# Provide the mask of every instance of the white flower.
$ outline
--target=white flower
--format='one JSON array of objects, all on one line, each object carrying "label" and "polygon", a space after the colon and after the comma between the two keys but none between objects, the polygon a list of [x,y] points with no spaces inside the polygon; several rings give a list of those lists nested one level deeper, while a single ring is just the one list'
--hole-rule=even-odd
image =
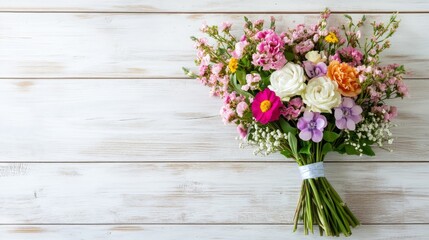
[{"label": "white flower", "polygon": [[303,68],[300,65],[292,63],[287,63],[283,68],[276,71],[271,74],[270,79],[271,85],[267,87],[275,92],[277,96],[281,98],[284,101],[289,101],[291,97],[301,94],[305,88],[306,84],[305,83],[305,77]]},{"label": "white flower", "polygon": [[324,53],[324,52],[312,51],[310,51],[305,54],[305,57],[307,60],[316,64],[320,62],[325,62],[327,58],[326,57]]},{"label": "white flower", "polygon": [[338,86],[336,82],[332,81],[326,77],[318,77],[310,80],[305,91],[302,96],[303,101],[307,106],[310,111],[317,112],[324,112],[331,113],[333,107],[338,107],[341,103],[341,96],[338,90]]}]

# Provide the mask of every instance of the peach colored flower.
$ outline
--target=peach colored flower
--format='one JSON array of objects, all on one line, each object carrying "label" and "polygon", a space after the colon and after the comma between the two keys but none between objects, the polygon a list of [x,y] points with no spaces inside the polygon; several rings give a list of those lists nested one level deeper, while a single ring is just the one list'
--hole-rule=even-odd
[{"label": "peach colored flower", "polygon": [[361,91],[361,87],[359,83],[358,77],[358,73],[356,69],[346,63],[340,63],[337,61],[331,61],[328,67],[327,76],[338,84],[338,89],[343,96],[354,97],[358,95]]}]

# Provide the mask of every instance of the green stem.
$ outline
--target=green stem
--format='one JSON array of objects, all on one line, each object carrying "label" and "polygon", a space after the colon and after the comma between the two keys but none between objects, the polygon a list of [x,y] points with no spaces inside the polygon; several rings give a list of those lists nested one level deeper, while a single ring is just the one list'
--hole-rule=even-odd
[{"label": "green stem", "polygon": [[[320,198],[318,193],[318,189],[316,187],[314,183],[314,179],[308,179],[308,181],[313,191],[316,201],[318,208],[323,209],[323,206]],[[328,236],[331,234],[331,231],[329,227],[326,226],[328,226],[326,218],[324,214],[321,214],[320,217],[322,223]]]}]

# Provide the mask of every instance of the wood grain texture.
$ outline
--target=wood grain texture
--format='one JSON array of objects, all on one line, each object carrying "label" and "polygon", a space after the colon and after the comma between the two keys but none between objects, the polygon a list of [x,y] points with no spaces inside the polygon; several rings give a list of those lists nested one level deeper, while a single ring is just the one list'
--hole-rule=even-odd
[{"label": "wood grain texture", "polygon": [[[93,226],[80,225],[66,226],[57,226],[35,225],[20,226],[13,225],[9,226],[0,226],[0,238],[4,239],[23,240],[45,240],[50,239],[73,240],[80,239],[103,240],[139,240],[143,239],[158,240],[175,240],[179,239],[194,240],[238,240],[242,239],[253,240],[259,240],[263,239],[268,240],[291,239],[297,240],[318,239],[326,239],[326,237],[310,236],[304,236],[302,231],[292,232],[292,227],[285,225],[264,225],[260,226],[256,225],[231,225],[209,226],[205,225],[177,226],[137,225],[121,225],[113,226],[109,225]],[[343,240],[360,240],[364,239],[381,240],[403,239],[426,240],[429,233],[429,229],[428,225],[385,225],[378,226],[366,225],[353,229],[353,236],[346,238],[342,237],[334,239]]]},{"label": "wood grain texture", "polygon": [[[295,163],[131,163],[127,164],[113,163],[70,163],[20,163],[4,164],[0,165],[0,188],[2,192],[0,199],[0,224],[24,223],[29,224],[76,224],[110,223],[114,224],[127,223],[157,223],[161,224],[176,223],[277,223],[291,223],[300,188],[300,177]],[[327,176],[333,185],[362,223],[409,223],[429,223],[428,200],[429,194],[428,175],[429,163],[326,163]]]},{"label": "wood grain texture", "polygon": [[[164,161],[265,161],[269,160],[282,161],[286,159],[278,153],[268,157],[254,156],[252,147],[238,149],[239,141],[235,140],[237,134],[234,125],[225,126],[219,117],[220,100],[208,97],[208,89],[202,86],[195,80],[176,79],[170,80],[149,79],[143,80],[118,79],[114,80],[75,80],[14,80],[0,80],[0,107],[3,113],[0,119],[0,161]],[[408,99],[391,101],[399,110],[398,127],[393,129],[397,140],[392,147],[395,151],[392,153],[379,149],[376,157],[356,157],[333,154],[326,160],[403,161],[428,161],[429,131],[429,114],[427,110],[428,101],[426,95],[429,84],[429,80],[407,80],[412,96]]]},{"label": "wood grain texture", "polygon": [[[181,66],[192,66],[195,53],[190,36],[197,34],[202,23],[219,24],[224,21],[230,21],[236,25],[235,34],[241,36],[242,14],[131,14],[63,13],[42,14],[38,13],[0,13],[0,78],[58,78],[162,78],[185,78]],[[387,50],[383,59],[385,63],[397,62],[406,65],[410,72],[409,77],[420,78],[429,77],[429,73],[426,69],[429,63],[427,39],[429,14],[402,14],[400,31],[392,38],[392,49]],[[274,14],[278,19],[278,29],[295,26],[298,22],[315,23],[319,14]],[[387,21],[390,14],[368,14],[368,21]],[[269,19],[270,14],[247,14],[253,20],[260,18]],[[345,18],[337,14],[332,16],[331,22],[344,22]]]},{"label": "wood grain texture", "polygon": [[416,12],[429,11],[429,5],[427,1],[421,0],[412,0],[408,1],[398,0],[384,0],[374,1],[370,0],[354,1],[344,1],[326,0],[322,1],[314,0],[308,0],[304,2],[299,1],[287,0],[282,1],[276,0],[272,0],[264,1],[262,5],[258,0],[239,1],[227,0],[218,1],[214,0],[201,0],[197,1],[185,0],[179,2],[175,1],[143,0],[76,0],[72,1],[62,0],[22,0],[18,1],[10,0],[0,0],[0,11],[37,11],[44,12],[49,11],[72,12],[90,12],[94,11],[111,12],[193,12],[302,12],[319,12],[327,6],[334,11],[351,12],[359,11],[370,12],[390,11],[389,12],[398,11],[402,12],[411,11]]}]

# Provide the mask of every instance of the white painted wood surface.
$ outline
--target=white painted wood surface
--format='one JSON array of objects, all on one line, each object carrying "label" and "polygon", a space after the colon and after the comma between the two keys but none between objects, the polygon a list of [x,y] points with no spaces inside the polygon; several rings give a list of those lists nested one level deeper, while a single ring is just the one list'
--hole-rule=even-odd
[{"label": "white painted wood surface", "polygon": [[[4,239],[25,240],[45,240],[50,239],[73,240],[80,239],[103,240],[139,240],[143,239],[170,240],[184,239],[189,240],[238,240],[242,239],[251,240],[268,240],[291,239],[297,240],[316,239],[323,239],[316,236],[303,236],[303,232],[298,230],[296,233],[292,233],[292,226],[288,225],[178,225],[112,225],[102,225],[92,226],[84,225],[60,226],[32,225],[22,226],[12,225],[10,226],[0,226],[0,238]],[[353,230],[353,236],[348,238],[341,237],[336,239],[341,240],[360,239],[371,239],[382,240],[403,239],[426,240],[429,233],[429,228],[424,225],[365,225]]]},{"label": "white painted wood surface", "polygon": [[174,239],[269,239],[322,239],[291,232],[291,220],[298,194],[299,178],[295,164],[278,155],[267,157],[253,157],[251,149],[239,149],[234,127],[222,125],[218,116],[219,100],[208,98],[207,89],[183,76],[180,67],[191,66],[194,53],[189,36],[200,34],[196,31],[202,23],[217,24],[223,21],[232,21],[237,27],[242,25],[242,16],[246,15],[253,19],[277,17],[280,28],[302,22],[310,23],[317,19],[317,13],[327,6],[335,12],[332,21],[339,21],[343,12],[368,15],[369,20],[387,20],[390,12],[399,11],[402,21],[398,32],[392,40],[393,47],[384,56],[385,63],[394,62],[405,64],[410,72],[407,76],[412,96],[405,101],[395,101],[400,113],[397,120],[395,152],[390,153],[379,150],[374,158],[361,158],[331,154],[328,158],[327,168],[329,179],[365,225],[353,230],[353,239],[427,239],[429,226],[429,158],[429,119],[427,93],[429,86],[429,52],[428,43],[429,1],[420,0],[305,1],[250,0],[245,2],[226,0],[177,1],[137,0],[22,0],[18,1],[0,0],[0,239],[137,239],[169,240]]},{"label": "white painted wood surface", "polygon": [[[252,147],[239,150],[235,126],[224,126],[219,115],[220,99],[208,97],[208,90],[195,80],[181,79],[166,80],[152,79],[137,80],[133,79],[75,79],[67,80],[17,79],[7,80],[0,80],[0,108],[6,113],[0,119],[0,161],[154,161],[285,161],[284,157],[279,154],[275,154],[268,157],[254,156]],[[333,154],[326,160],[393,161],[427,161],[429,141],[427,129],[429,124],[429,118],[427,92],[427,80],[407,80],[412,96],[404,101],[391,102],[399,107],[398,127],[394,129],[396,140],[393,153],[379,149],[376,157],[356,157]]]},{"label": "white painted wood surface", "polygon": [[[0,223],[74,224],[79,223],[91,224],[102,223],[122,224],[126,223],[189,224],[197,223],[222,224],[226,223],[255,224],[291,224],[301,185],[301,180],[295,163],[171,163],[26,163],[0,164],[0,187],[3,191],[0,197]],[[387,223],[413,223],[418,224],[425,223],[429,217],[429,211],[421,211],[428,207],[429,187],[426,181],[415,181],[426,178],[428,172],[423,170],[426,163],[341,163],[326,163],[326,175],[346,203],[361,221],[368,224]]]},{"label": "white painted wood surface", "polygon": [[[237,35],[242,35],[243,14],[130,14],[70,13],[0,13],[0,78],[20,77],[57,78],[67,77],[94,78],[185,78],[181,67],[186,66],[191,67],[196,54],[189,36],[194,35],[200,36],[198,30],[204,21],[210,24],[219,24],[223,21],[229,21],[237,25],[234,31]],[[392,38],[393,48],[387,50],[383,61],[387,63],[397,62],[406,63],[410,78],[428,78],[429,74],[426,70],[429,62],[427,38],[429,14],[402,14],[400,32]],[[261,18],[268,20],[271,15],[278,17],[278,29],[294,26],[298,23],[315,23],[319,18],[319,14],[245,14],[255,20]],[[368,14],[368,21],[388,21],[390,14]],[[332,16],[331,22],[345,21],[340,13]],[[362,15],[351,15],[357,17]]]},{"label": "white painted wood surface", "polygon": [[200,0],[196,1],[190,0],[175,1],[161,0],[93,0],[89,1],[85,0],[23,0],[17,1],[11,0],[0,0],[0,11],[16,11],[20,12],[31,11],[37,11],[44,12],[48,11],[69,12],[140,12],[170,12],[174,13],[181,12],[278,12],[319,12],[328,6],[332,11],[351,12],[355,11],[362,12],[429,12],[429,3],[424,0],[380,0],[376,1],[370,0],[353,1],[319,0],[308,0],[303,2],[291,0],[267,0],[262,3],[257,0],[248,0],[244,2],[232,0]]}]

